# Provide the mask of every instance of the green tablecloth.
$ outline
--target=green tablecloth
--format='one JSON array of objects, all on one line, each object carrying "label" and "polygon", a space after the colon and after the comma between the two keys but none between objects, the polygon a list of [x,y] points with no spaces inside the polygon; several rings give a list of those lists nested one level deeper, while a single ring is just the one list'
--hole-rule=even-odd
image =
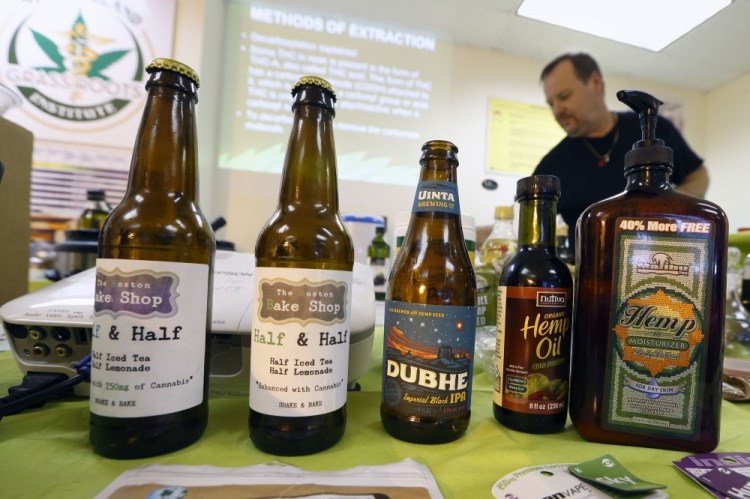
[{"label": "green tablecloth", "polygon": [[[302,457],[277,457],[258,452],[249,440],[247,426],[248,402],[246,397],[213,397],[210,401],[210,418],[206,435],[195,444],[183,450],[154,458],[128,461],[111,460],[94,455],[88,443],[88,399],[59,401],[0,421],[0,498],[29,497],[81,498],[94,496],[123,471],[151,463],[236,467],[279,461],[313,470],[338,470],[360,465],[376,465],[394,462],[409,457],[430,467],[445,497],[475,498],[491,497],[490,488],[497,479],[516,469],[530,465],[569,462],[582,462],[608,453],[612,454],[635,474],[643,479],[669,485],[666,491],[672,497],[710,497],[672,465],[672,461],[681,459],[687,453],[590,443],[581,439],[569,423],[563,432],[552,435],[529,435],[504,428],[492,417],[492,390],[486,374],[480,371],[475,377],[471,423],[466,435],[455,442],[434,446],[411,444],[394,439],[385,433],[379,421],[381,329],[376,336],[372,366],[360,380],[361,392],[349,392],[347,429],[343,440],[331,449],[315,455]],[[750,452],[750,433],[746,430],[750,417],[750,405],[725,401],[722,410],[722,436],[717,452]],[[6,394],[7,388],[20,382],[21,376],[10,352],[0,352],[0,393]]]}]

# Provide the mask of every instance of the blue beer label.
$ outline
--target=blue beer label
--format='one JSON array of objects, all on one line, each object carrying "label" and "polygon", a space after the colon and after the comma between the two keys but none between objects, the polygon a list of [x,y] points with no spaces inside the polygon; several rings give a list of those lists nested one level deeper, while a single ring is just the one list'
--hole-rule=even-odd
[{"label": "blue beer label", "polygon": [[431,212],[438,211],[460,215],[460,209],[457,184],[452,182],[431,180],[429,181],[419,181],[412,209],[413,213],[426,211]]},{"label": "blue beer label", "polygon": [[470,410],[472,374],[476,321],[476,306],[445,306],[416,304],[387,300],[385,304],[382,401],[391,408],[404,414],[440,418],[457,416]]}]

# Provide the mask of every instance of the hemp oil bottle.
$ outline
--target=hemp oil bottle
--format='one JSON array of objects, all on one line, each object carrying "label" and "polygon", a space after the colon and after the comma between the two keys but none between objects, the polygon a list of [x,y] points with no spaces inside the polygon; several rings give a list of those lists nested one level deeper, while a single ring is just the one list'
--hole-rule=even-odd
[{"label": "hemp oil bottle", "polygon": [[556,204],[560,194],[560,178],[548,175],[526,177],[518,181],[516,198],[520,203],[519,232],[517,251],[507,262],[500,277],[498,291],[496,358],[497,371],[493,399],[493,412],[496,419],[508,428],[531,433],[549,433],[561,430],[566,422],[573,294],[573,282],[568,266],[558,257],[556,241]]}]

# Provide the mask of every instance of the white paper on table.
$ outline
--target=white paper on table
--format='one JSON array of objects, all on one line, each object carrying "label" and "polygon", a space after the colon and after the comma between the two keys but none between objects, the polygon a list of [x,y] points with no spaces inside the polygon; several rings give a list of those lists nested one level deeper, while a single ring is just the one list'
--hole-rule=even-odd
[{"label": "white paper on table", "polygon": [[208,499],[247,498],[254,497],[336,499],[390,499],[409,498],[442,499],[442,495],[429,468],[409,458],[399,462],[377,466],[361,466],[339,471],[315,472],[284,464],[264,464],[238,468],[228,468],[211,466],[149,465],[124,472],[97,495],[95,499],[136,497],[155,498],[181,498],[190,493],[189,497],[197,496]]}]

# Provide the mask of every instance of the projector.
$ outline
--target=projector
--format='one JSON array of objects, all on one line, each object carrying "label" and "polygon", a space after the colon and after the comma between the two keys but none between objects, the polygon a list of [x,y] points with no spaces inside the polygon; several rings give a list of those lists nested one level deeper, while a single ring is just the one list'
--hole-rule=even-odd
[{"label": "projector", "polygon": [[[90,353],[94,306],[95,268],[91,268],[8,302],[0,308],[0,319],[16,361],[22,373],[35,372],[50,372],[63,373],[70,377],[75,375],[74,364]],[[252,315],[253,278],[255,262],[254,254],[218,250],[215,258],[212,306],[210,377],[209,388],[212,395],[247,395],[249,390],[250,338]],[[353,272],[353,294],[350,319],[350,352],[348,378],[349,389],[355,389],[357,379],[370,367],[375,327],[375,299],[372,276],[368,266],[355,262]],[[74,387],[76,395],[88,396],[89,384],[81,383]]]}]

